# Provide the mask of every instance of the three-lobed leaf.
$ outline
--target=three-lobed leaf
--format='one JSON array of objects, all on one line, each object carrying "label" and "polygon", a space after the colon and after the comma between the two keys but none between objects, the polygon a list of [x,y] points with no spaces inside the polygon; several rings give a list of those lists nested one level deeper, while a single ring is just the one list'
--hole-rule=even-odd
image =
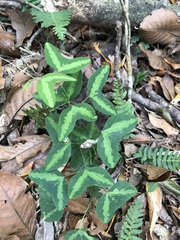
[{"label": "three-lobed leaf", "polygon": [[135,187],[129,183],[125,181],[119,181],[110,188],[99,200],[96,206],[96,210],[99,217],[102,222],[108,223],[111,219],[116,210],[122,206],[124,204],[137,193],[137,191]]},{"label": "three-lobed leaf", "polygon": [[112,186],[114,182],[110,174],[104,169],[100,167],[96,166],[97,167],[87,167],[87,168],[80,171],[73,176],[70,180],[68,184],[68,194],[70,199],[75,198],[81,195],[85,189],[86,189],[91,186],[95,186],[103,188],[106,188]]},{"label": "three-lobed leaf", "polygon": [[73,82],[64,82],[62,86],[61,87],[57,89],[57,96],[56,100],[58,104],[60,103],[64,103],[72,101],[76,96],[78,96],[82,88],[82,82],[83,78],[82,71],[79,71],[79,72],[69,75],[77,80]]},{"label": "three-lobed leaf", "polygon": [[55,105],[56,101],[56,95],[54,87],[55,84],[60,82],[69,81],[76,81],[76,79],[70,76],[60,73],[51,73],[44,75],[38,82],[36,86],[37,90],[37,91],[39,95],[46,105],[52,108]]},{"label": "three-lobed leaf", "polygon": [[58,126],[58,137],[59,141],[63,141],[72,131],[74,127],[77,120],[82,119],[86,121],[92,122],[96,120],[97,118],[96,114],[95,116],[95,111],[91,105],[85,103],[81,103],[69,107],[62,111],[59,117]]},{"label": "three-lobed leaf", "polygon": [[57,71],[60,72],[67,74],[72,74],[77,72],[84,68],[86,65],[90,63],[90,59],[81,57],[73,59],[66,58],[60,53],[58,49],[51,44],[47,42],[45,45],[45,50],[44,48],[45,56],[45,57],[47,64]]},{"label": "three-lobed leaf", "polygon": [[136,125],[137,123],[137,118],[132,116],[126,115],[114,115],[109,118],[104,126],[103,130],[101,132],[97,145],[97,151],[102,160],[109,168],[114,168],[117,163],[119,159],[120,155],[119,154],[119,142],[123,140],[123,137],[131,132]]},{"label": "three-lobed leaf", "polygon": [[114,106],[108,99],[103,96],[102,89],[106,82],[109,72],[109,67],[110,66],[106,65],[97,70],[90,78],[88,81],[87,88],[89,97],[91,100],[94,107],[99,111],[103,113],[108,115],[112,115],[116,114],[116,111]]},{"label": "three-lobed leaf", "polygon": [[57,170],[56,170],[49,172],[45,171],[44,167],[40,167],[40,168],[33,170],[30,174],[30,176],[31,180],[32,180],[39,185],[48,192],[51,196],[56,209],[60,211],[64,209],[66,205],[68,200],[67,191],[67,187],[65,179],[63,175]]},{"label": "three-lobed leaf", "polygon": [[59,211],[56,207],[53,202],[53,200],[50,194],[50,193],[47,192],[46,189],[45,189],[40,186],[39,187],[40,200],[39,202],[41,209],[41,217],[44,221],[51,222],[57,221],[62,217],[64,212],[63,210]]},{"label": "three-lobed leaf", "polygon": [[50,151],[47,156],[44,167],[46,171],[51,171],[57,169],[67,163],[70,157],[71,153],[71,143],[69,142],[54,142]]}]

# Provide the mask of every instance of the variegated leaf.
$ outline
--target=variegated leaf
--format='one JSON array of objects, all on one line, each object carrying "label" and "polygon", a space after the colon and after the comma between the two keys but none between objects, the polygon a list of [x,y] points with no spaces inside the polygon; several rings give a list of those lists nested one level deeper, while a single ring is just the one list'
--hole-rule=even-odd
[{"label": "variegated leaf", "polygon": [[99,111],[103,113],[108,115],[112,115],[116,114],[116,111],[114,106],[108,99],[103,96],[102,89],[106,82],[109,72],[109,67],[110,66],[106,65],[97,70],[90,78],[88,81],[88,85],[87,86],[89,98],[90,98],[94,107]]},{"label": "variegated leaf", "polygon": [[58,126],[58,137],[59,141],[63,141],[72,131],[74,127],[77,120],[82,119],[91,122],[95,121],[97,118],[97,117],[93,108],[88,104],[84,103],[80,103],[69,107],[62,111],[59,117]]},{"label": "variegated leaf", "polygon": [[64,103],[72,101],[76,96],[78,96],[82,88],[82,82],[83,78],[82,71],[79,71],[79,72],[69,75],[77,80],[73,82],[64,82],[62,86],[61,87],[57,89],[57,94],[56,99],[57,103],[63,104]]},{"label": "variegated leaf", "polygon": [[80,171],[71,178],[68,184],[68,191],[69,197],[70,199],[75,198],[82,194],[84,190],[91,186],[97,186],[102,188],[106,188],[112,186],[114,181],[113,180],[111,176],[106,170],[102,168],[97,166],[98,167],[89,167],[81,171]]},{"label": "variegated leaf", "polygon": [[76,79],[67,75],[59,73],[51,73],[44,75],[38,82],[36,86],[37,90],[37,91],[39,95],[46,105],[52,108],[55,105],[56,101],[56,96],[54,88],[54,85],[57,83],[65,81],[76,81]]},{"label": "variegated leaf", "polygon": [[90,63],[90,59],[88,58],[83,58],[81,57],[73,59],[66,58],[62,56],[58,49],[51,44],[46,42],[44,52],[45,50],[45,58],[49,66],[50,66],[57,71],[69,74],[78,72],[80,70]]},{"label": "variegated leaf", "polygon": [[71,230],[67,232],[64,236],[64,240],[97,240],[97,238],[92,237],[87,234],[84,230],[80,229],[78,230]]},{"label": "variegated leaf", "polygon": [[38,191],[39,189],[40,200],[39,202],[41,210],[41,219],[43,219],[45,221],[50,222],[59,221],[59,220],[63,215],[64,211],[59,211],[55,206],[53,202],[52,197],[46,190],[39,186]]},{"label": "variegated leaf", "polygon": [[106,165],[110,168],[114,168],[116,165],[119,159],[119,142],[122,141],[124,136],[131,132],[136,125],[137,123],[137,118],[131,115],[132,116],[126,115],[114,115],[109,118],[106,123],[102,131],[98,140],[97,147],[97,151],[100,157],[104,163]]},{"label": "variegated leaf", "polygon": [[44,189],[51,195],[53,202],[55,206],[59,211],[63,210],[67,203],[68,199],[67,192],[67,188],[66,181],[64,177],[59,171],[55,170],[50,172],[46,172],[43,166],[39,168],[34,170],[30,173],[30,176],[31,180],[32,180],[39,185]]},{"label": "variegated leaf", "polygon": [[55,142],[52,147],[50,151],[47,156],[45,164],[45,166],[44,166],[46,171],[51,171],[57,169],[67,163],[70,157],[71,153],[71,143],[69,142]]},{"label": "variegated leaf", "polygon": [[137,193],[137,191],[135,187],[129,183],[125,181],[119,181],[106,192],[99,200],[96,206],[96,210],[99,217],[102,222],[108,223],[111,219],[116,210],[122,206],[124,204]]}]

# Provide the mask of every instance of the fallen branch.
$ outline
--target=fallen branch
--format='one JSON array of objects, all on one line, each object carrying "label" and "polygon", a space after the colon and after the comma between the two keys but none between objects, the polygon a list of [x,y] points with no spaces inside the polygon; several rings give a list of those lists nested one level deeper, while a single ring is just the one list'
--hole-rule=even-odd
[{"label": "fallen branch", "polygon": [[[163,117],[166,121],[169,121],[169,119],[167,119],[167,117],[165,113],[166,110],[177,124],[180,124],[180,111],[176,108],[173,106],[168,104],[164,104],[165,100],[158,103],[151,100],[147,98],[145,98],[141,95],[133,91],[131,96],[133,101],[136,102],[145,108],[146,108],[158,114]],[[155,93],[156,92],[151,91],[150,96],[152,97]],[[159,97],[161,97],[156,94],[156,99]],[[163,101],[163,105],[162,103]],[[154,100],[154,97],[153,98]]]}]

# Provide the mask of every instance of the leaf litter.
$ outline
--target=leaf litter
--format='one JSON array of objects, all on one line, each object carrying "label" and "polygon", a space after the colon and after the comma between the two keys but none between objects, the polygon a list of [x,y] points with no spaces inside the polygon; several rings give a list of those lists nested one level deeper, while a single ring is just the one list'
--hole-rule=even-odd
[{"label": "leaf litter", "polygon": [[[34,75],[34,70],[43,75],[47,64],[35,59],[35,65],[31,68],[23,66],[27,75],[19,71],[15,64],[10,66],[14,71],[12,79],[11,89],[7,96],[6,106],[4,112],[5,119],[4,123],[6,127],[16,119],[21,123],[14,127],[18,129],[19,135],[7,142],[2,141],[0,148],[0,160],[1,164],[0,183],[2,193],[9,196],[7,200],[3,198],[2,210],[0,229],[0,237],[9,237],[10,234],[20,237],[16,230],[21,229],[22,236],[26,235],[26,239],[30,239],[35,232],[37,215],[35,203],[30,192],[26,193],[28,184],[17,175],[25,177],[35,168],[43,165],[46,157],[51,145],[51,140],[45,133],[39,134],[37,130],[33,135],[29,131],[21,128],[24,123],[24,119],[26,115],[23,110],[27,109],[31,106],[35,106],[38,102],[31,100],[36,90],[36,80],[31,81],[29,86],[24,91],[23,86],[29,79],[29,75]],[[144,239],[164,239],[169,238],[173,239],[178,236],[179,216],[179,201],[177,196],[179,186],[175,185],[179,173],[169,171],[155,166],[138,164],[127,160],[133,156],[133,150],[142,145],[151,145],[152,147],[163,146],[170,149],[180,151],[179,123],[171,115],[169,122],[158,109],[153,110],[143,103],[139,104],[133,99],[139,121],[136,137],[123,142],[122,144],[127,158],[124,168],[117,167],[116,171],[112,172],[112,176],[116,180],[122,179],[133,183],[140,189],[144,188],[143,181],[150,181],[157,182],[162,181],[166,187],[158,187],[155,191],[148,193],[144,199],[147,205],[149,213],[145,213],[147,222],[143,229]],[[150,99],[149,92],[144,90],[145,86],[151,86],[152,91],[163,98],[168,105],[172,104],[178,109],[180,100],[179,73],[180,60],[178,57],[178,52],[173,45],[180,38],[180,26],[179,17],[172,11],[163,9],[153,10],[152,15],[146,17],[140,25],[138,32],[141,39],[145,42],[151,44],[157,43],[166,46],[161,48],[155,45],[146,49],[144,44],[134,43],[134,48],[139,48],[140,53],[135,59],[133,72],[147,71],[149,75],[135,90],[144,97]],[[88,228],[91,235],[96,236],[100,235],[102,239],[113,239],[115,230],[113,226],[114,222],[120,223],[129,206],[130,201],[118,211],[110,224],[101,223],[95,211],[96,202],[92,202],[89,209],[90,198],[86,192],[81,197],[69,201],[65,210],[67,214],[64,217],[64,232],[68,229],[75,229]],[[80,46],[81,50],[79,54],[77,46],[74,42],[66,43],[66,47],[73,56],[75,48],[77,51],[76,56],[87,54],[91,57],[92,63],[87,69],[89,75],[108,58],[116,53],[110,51],[116,47],[114,42],[108,43],[109,35],[98,29],[86,27],[82,28],[78,25],[72,24],[68,27],[70,33],[74,36],[84,41],[85,48]],[[1,28],[0,46],[3,54],[14,58],[20,55],[17,46],[24,46],[28,37],[30,37],[35,26],[29,13],[18,14],[10,9],[5,12],[9,15],[13,29],[16,30],[14,35]],[[1,69],[1,89],[4,89],[4,78],[3,74],[4,64],[7,68],[7,62],[2,62]],[[105,93],[112,90],[111,83],[112,81],[110,76],[104,89]],[[33,60],[33,52],[29,51],[20,54],[22,59],[28,56]],[[62,168],[67,174],[71,174],[71,169],[69,164]],[[6,206],[6,213],[14,216],[7,219],[3,217],[4,206]],[[29,227],[26,221],[28,217],[33,219],[31,222],[31,231],[26,231]],[[126,66],[122,60],[120,71],[126,73]],[[165,181],[170,179],[173,183],[168,185]],[[12,227],[16,222],[14,232],[11,232]],[[162,209],[166,209],[166,213],[162,216]],[[109,60],[111,67],[113,67],[113,62]],[[41,48],[37,49],[41,55]],[[164,228],[166,223],[169,228]],[[92,41],[95,44],[87,44]],[[12,209],[13,203],[16,207]],[[103,40],[99,40],[100,35]],[[128,141],[132,145],[127,145]],[[97,42],[99,42],[97,51],[97,47]],[[19,217],[22,212],[22,218]],[[154,105],[158,102],[154,101]]]}]

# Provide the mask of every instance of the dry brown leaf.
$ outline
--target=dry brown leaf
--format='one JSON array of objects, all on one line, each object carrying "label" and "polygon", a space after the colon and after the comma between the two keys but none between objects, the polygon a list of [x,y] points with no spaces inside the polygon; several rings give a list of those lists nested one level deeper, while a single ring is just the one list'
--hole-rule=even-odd
[{"label": "dry brown leaf", "polygon": [[160,85],[164,95],[165,96],[167,100],[171,101],[174,98],[175,94],[174,82],[170,76],[171,75],[165,74],[163,78],[159,77],[160,76],[151,77],[150,80],[150,84],[151,82],[154,86],[156,91],[158,91],[159,86],[155,86],[157,85],[153,83],[155,82],[158,82]]},{"label": "dry brown leaf", "polygon": [[128,142],[138,144],[142,144],[149,143],[151,141],[151,137],[141,134],[138,134],[134,137],[136,138],[131,138],[126,141]]},{"label": "dry brown leaf", "polygon": [[[22,72],[15,72],[12,83],[11,84],[11,90],[13,89],[14,91],[13,92],[15,92],[15,90],[24,85],[30,78],[31,77]],[[12,93],[10,94],[13,95]]]},{"label": "dry brown leaf", "polygon": [[152,125],[157,128],[161,129],[169,136],[174,135],[178,135],[179,133],[179,131],[175,128],[173,127],[163,119],[162,118],[158,118],[149,113],[149,115],[148,113],[149,119]]},{"label": "dry brown leaf", "polygon": [[68,204],[65,210],[69,212],[82,214],[86,212],[88,207],[89,201],[90,201],[89,198],[85,198],[79,197],[80,198],[76,198],[68,201]]},{"label": "dry brown leaf", "polygon": [[171,67],[175,70],[180,69],[180,63],[178,63],[171,61],[170,60],[165,58],[164,60],[170,65],[171,65]]},{"label": "dry brown leaf", "polygon": [[171,68],[169,64],[168,65],[164,59],[163,52],[159,50],[155,49],[154,51],[145,50],[142,44],[139,44],[139,47],[144,54],[148,57],[149,63],[151,67],[157,70],[170,70]]},{"label": "dry brown leaf", "polygon": [[175,86],[175,90],[176,94],[180,94],[180,83],[177,83]]},{"label": "dry brown leaf", "polygon": [[18,176],[19,175],[20,177],[24,177],[29,175],[33,168],[33,161],[29,163],[19,172]]},{"label": "dry brown leaf", "polygon": [[156,182],[160,182],[164,181],[168,179],[171,173],[171,171],[165,169],[160,167],[150,165],[142,164],[133,164],[130,162],[128,162],[128,165],[132,166],[133,168],[137,168],[141,170],[146,177],[147,180]]},{"label": "dry brown leaf", "polygon": [[20,56],[20,52],[19,51],[15,49],[14,42],[15,38],[13,34],[3,30],[1,26],[0,27],[0,44],[1,54],[6,55],[18,57]]},{"label": "dry brown leaf", "polygon": [[1,239],[8,239],[9,235],[14,235],[18,237],[22,240],[33,240],[36,228],[36,207],[35,202],[30,192],[26,192],[28,186],[26,182],[18,176],[10,173],[1,171],[0,174],[0,213],[1,211],[0,218],[0,235]]},{"label": "dry brown leaf", "polygon": [[7,99],[10,101],[6,103],[5,110],[5,122],[6,126],[9,125],[9,124],[13,118],[17,120],[21,120],[26,114],[22,111],[28,109],[32,106],[32,108],[36,104],[40,105],[39,104],[34,98],[33,100],[33,95],[36,91],[36,86],[38,79],[33,79],[30,83],[28,87],[25,89],[21,88],[23,87],[18,88],[16,92],[11,95],[11,93],[8,94]]},{"label": "dry brown leaf", "polygon": [[167,45],[173,43],[179,39],[180,35],[180,22],[177,21],[180,20],[180,19],[175,12],[174,12],[163,8],[152,11],[151,15],[148,16],[144,18],[143,22],[141,22],[139,29],[139,35],[142,40],[142,41],[146,42],[150,44],[158,43],[160,44]]},{"label": "dry brown leaf", "polygon": [[40,151],[36,154],[37,155],[26,160],[23,164],[23,166],[21,166],[13,159],[12,161],[8,161],[1,163],[1,170],[3,171],[12,172],[10,173],[20,174],[21,169],[23,172],[23,167],[25,167],[25,169],[28,164],[32,164],[33,162],[33,169],[35,169],[44,166],[47,155],[49,151],[49,148],[47,151],[43,152]]},{"label": "dry brown leaf", "polygon": [[96,212],[95,211],[91,211],[89,214],[88,219],[92,220],[91,221],[90,231],[91,235],[97,235],[98,233],[102,233],[102,235],[107,228],[108,228],[108,224],[101,222]]},{"label": "dry brown leaf", "polygon": [[16,31],[16,47],[17,47],[21,46],[25,38],[29,37],[31,35],[34,28],[36,24],[33,20],[32,16],[29,11],[23,12],[19,12],[19,13],[14,10],[9,9],[8,8],[6,12],[11,20],[12,26]]},{"label": "dry brown leaf", "polygon": [[48,149],[51,143],[50,137],[44,134],[42,135],[26,136],[20,137],[14,140],[13,139],[14,146],[4,146],[0,145],[0,162],[12,160],[14,157],[19,165],[20,165],[28,159],[36,155],[39,151],[44,152]]},{"label": "dry brown leaf", "polygon": [[168,179],[169,179],[171,172],[172,171],[167,170],[164,168],[159,167],[150,165],[147,165],[147,170],[146,168],[147,172],[146,173],[148,180],[154,181],[158,182],[167,180]]},{"label": "dry brown leaf", "polygon": [[152,239],[155,240],[157,240],[156,239],[153,234],[153,230],[157,220],[159,216],[159,212],[161,211],[162,205],[162,193],[160,188],[158,186],[155,191],[151,192],[147,192],[147,196],[149,212],[150,226],[150,234]]},{"label": "dry brown leaf", "polygon": [[86,218],[88,217],[83,217],[85,218],[81,218],[77,223],[75,227],[75,229],[86,229],[88,227],[89,223],[88,219]]}]

